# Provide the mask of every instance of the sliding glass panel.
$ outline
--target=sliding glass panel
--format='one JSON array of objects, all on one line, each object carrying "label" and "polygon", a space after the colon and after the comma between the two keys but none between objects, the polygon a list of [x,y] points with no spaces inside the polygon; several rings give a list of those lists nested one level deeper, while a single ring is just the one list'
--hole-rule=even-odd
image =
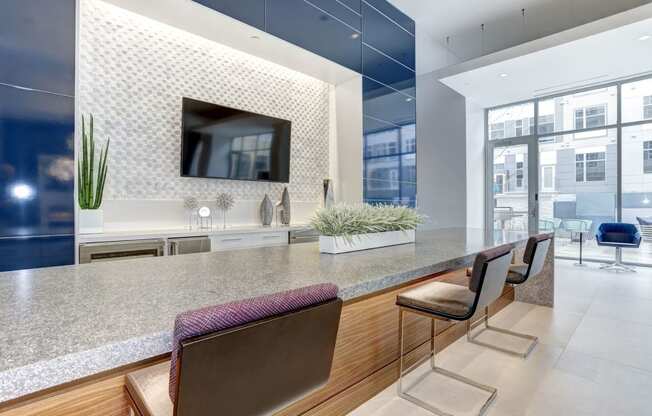
[{"label": "sliding glass panel", "polygon": [[[538,134],[543,135],[560,132],[597,128],[615,124],[617,120],[617,86],[588,91],[562,96],[540,101],[538,111]],[[596,132],[584,133],[587,137],[594,137]],[[597,131],[598,135],[604,135],[605,131]]]},{"label": "sliding glass panel", "polygon": [[640,249],[623,249],[623,260],[629,262],[652,264],[652,124],[647,124],[623,128],[622,135],[622,216],[623,222],[636,224],[641,232],[643,239]]},{"label": "sliding glass panel", "polygon": [[539,228],[543,231],[555,231],[556,244],[556,255],[575,258],[579,256],[580,232],[584,233],[584,257],[599,260],[614,260],[613,249],[598,247],[595,241],[595,231],[602,222],[615,222],[617,215],[616,206],[617,184],[617,129],[606,129],[592,132],[591,136],[582,133],[540,137],[539,143]]},{"label": "sliding glass panel", "polygon": [[626,123],[644,120],[652,120],[652,78],[622,85],[622,121]]},{"label": "sliding glass panel", "polygon": [[534,103],[531,102],[522,104],[490,110],[488,114],[488,126],[489,140],[496,140],[514,137],[528,136],[534,134]]}]

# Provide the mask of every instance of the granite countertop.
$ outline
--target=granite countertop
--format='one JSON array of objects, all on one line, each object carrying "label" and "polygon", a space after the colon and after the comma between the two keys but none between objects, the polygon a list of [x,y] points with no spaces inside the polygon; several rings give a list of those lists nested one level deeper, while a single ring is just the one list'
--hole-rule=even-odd
[{"label": "granite countertop", "polygon": [[497,232],[487,238],[480,229],[451,228],[442,230],[417,232],[417,243],[337,255],[320,255],[317,243],[120,261],[0,273],[0,403],[51,387],[170,352],[172,343],[171,335],[174,317],[182,311],[324,282],[337,283],[342,299],[348,300],[388,288],[434,273],[465,266],[471,263],[475,254],[484,249],[504,243],[523,242],[529,235],[519,232]]}]

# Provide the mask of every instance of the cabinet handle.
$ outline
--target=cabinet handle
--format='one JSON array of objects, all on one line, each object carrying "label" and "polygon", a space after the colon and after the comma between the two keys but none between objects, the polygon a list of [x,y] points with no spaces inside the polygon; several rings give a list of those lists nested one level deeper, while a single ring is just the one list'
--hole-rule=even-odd
[{"label": "cabinet handle", "polygon": [[225,242],[235,242],[240,241],[243,239],[241,238],[232,238],[228,239],[223,239],[220,241]]},{"label": "cabinet handle", "polygon": [[263,239],[276,239],[282,237],[278,235],[266,235],[268,236],[263,236]]}]

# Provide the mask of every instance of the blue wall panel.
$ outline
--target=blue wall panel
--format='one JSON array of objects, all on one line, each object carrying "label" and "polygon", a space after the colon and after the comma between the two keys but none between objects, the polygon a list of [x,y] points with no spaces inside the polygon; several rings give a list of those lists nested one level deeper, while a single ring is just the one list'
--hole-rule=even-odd
[{"label": "blue wall panel", "polygon": [[336,0],[350,8],[354,11],[358,13],[362,12],[361,11],[361,0]]},{"label": "blue wall panel", "polygon": [[387,18],[376,10],[365,3],[363,7],[364,24],[363,41],[403,64],[414,70],[415,68],[415,40],[414,36]]},{"label": "blue wall panel", "polygon": [[410,69],[387,57],[366,45],[363,45],[363,75],[398,90],[410,91],[416,86],[415,73]]},{"label": "blue wall panel", "polygon": [[394,6],[385,0],[366,0],[362,3],[366,3],[380,11],[383,14],[394,21],[409,32],[415,35],[415,22],[410,18]]},{"label": "blue wall panel", "polygon": [[59,0],[55,1],[39,0],[2,0],[0,7],[0,82],[74,96],[75,75],[74,71],[75,59],[75,0]]},{"label": "blue wall panel", "polygon": [[321,11],[303,0],[268,0],[267,21],[267,28],[269,33],[279,37],[360,73],[361,71],[361,37],[358,32]]},{"label": "blue wall panel", "polygon": [[68,236],[33,237],[29,238],[0,238],[0,271],[5,271],[43,267],[66,265],[74,263],[74,236]]},{"label": "blue wall panel", "polygon": [[415,124],[416,120],[416,99],[403,93],[384,86],[364,76],[363,81],[363,113],[367,116],[397,125]]},{"label": "blue wall panel", "polygon": [[26,91],[0,85],[0,237],[13,236],[74,234],[74,98],[45,93]]},{"label": "blue wall panel", "polygon": [[360,12],[356,13],[352,11],[352,10],[336,0],[305,0],[309,3],[321,9],[339,19],[353,28],[359,31],[362,31],[362,24]]},{"label": "blue wall panel", "polygon": [[255,27],[265,31],[265,0],[193,0],[196,2]]}]

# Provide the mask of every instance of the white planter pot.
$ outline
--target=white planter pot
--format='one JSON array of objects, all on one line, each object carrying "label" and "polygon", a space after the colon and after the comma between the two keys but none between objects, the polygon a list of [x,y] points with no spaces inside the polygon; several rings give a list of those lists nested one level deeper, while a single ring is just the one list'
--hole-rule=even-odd
[{"label": "white planter pot", "polygon": [[103,209],[97,209],[93,210],[91,209],[80,209],[78,218],[79,234],[86,234],[103,233]]},{"label": "white planter pot", "polygon": [[407,231],[396,231],[376,233],[362,234],[352,236],[349,240],[343,237],[320,236],[319,240],[321,253],[336,254],[383,247],[411,243],[415,243],[415,230],[409,230]]}]

